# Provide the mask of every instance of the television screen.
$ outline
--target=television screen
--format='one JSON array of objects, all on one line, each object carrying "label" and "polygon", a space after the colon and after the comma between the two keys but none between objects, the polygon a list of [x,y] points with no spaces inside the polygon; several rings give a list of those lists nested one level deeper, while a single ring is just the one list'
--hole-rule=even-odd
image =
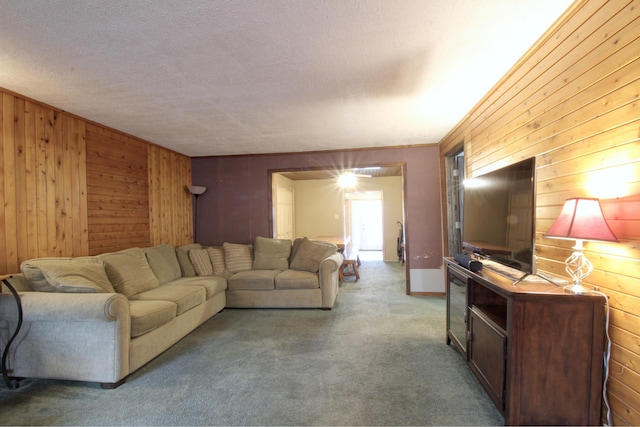
[{"label": "television screen", "polygon": [[533,272],[535,193],[535,157],[468,180],[464,181],[463,216],[463,246],[464,250],[512,267],[527,273]]}]

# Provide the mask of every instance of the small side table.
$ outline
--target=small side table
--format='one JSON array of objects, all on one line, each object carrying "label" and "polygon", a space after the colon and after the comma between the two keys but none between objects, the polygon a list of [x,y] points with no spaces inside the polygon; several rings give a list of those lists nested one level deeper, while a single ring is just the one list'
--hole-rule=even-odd
[{"label": "small side table", "polygon": [[[1,362],[1,369],[3,378],[6,384],[9,389],[16,389],[19,387],[19,383],[17,379],[8,375],[6,364],[11,344],[18,334],[21,328],[23,319],[23,314],[21,300],[19,295],[8,279],[12,277],[11,275],[5,275],[0,277],[1,282],[7,287],[14,297],[18,310],[18,321],[15,330],[7,342],[5,349],[3,350]],[[3,288],[0,285],[0,294]]]}]

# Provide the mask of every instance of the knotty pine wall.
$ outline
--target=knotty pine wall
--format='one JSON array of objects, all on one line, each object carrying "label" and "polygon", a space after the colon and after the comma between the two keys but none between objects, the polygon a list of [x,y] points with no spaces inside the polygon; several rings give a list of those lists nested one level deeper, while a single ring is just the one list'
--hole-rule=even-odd
[{"label": "knotty pine wall", "polygon": [[0,110],[0,203],[5,206],[0,215],[0,274],[19,272],[20,263],[28,259],[46,256],[70,256],[91,255],[136,246],[147,246],[164,243],[179,245],[192,242],[191,197],[186,188],[191,182],[191,162],[188,157],[80,118],[0,88],[1,105]]},{"label": "knotty pine wall", "polygon": [[585,0],[576,2],[521,60],[440,143],[442,165],[445,158],[464,146],[467,176],[472,177],[535,155],[537,160],[536,223],[535,238],[539,269],[566,276],[563,260],[570,255],[573,242],[545,238],[544,234],[556,218],[566,198],[580,196],[600,198],[607,218],[620,241],[616,243],[585,242],[587,256],[596,267],[586,282],[607,294],[611,305],[611,323],[609,329],[612,342],[608,396],[615,425],[640,425],[640,116],[640,1]]}]

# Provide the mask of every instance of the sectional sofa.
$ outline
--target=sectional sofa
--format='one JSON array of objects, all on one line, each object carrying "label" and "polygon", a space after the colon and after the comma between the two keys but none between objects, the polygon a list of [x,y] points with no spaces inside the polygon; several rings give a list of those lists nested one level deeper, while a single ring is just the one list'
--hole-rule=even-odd
[{"label": "sectional sofa", "polygon": [[[20,295],[24,319],[20,331],[10,347],[7,359],[7,373],[13,377],[42,378],[97,382],[106,388],[118,387],[131,374],[226,307],[263,308],[332,308],[338,291],[338,271],[342,263],[342,256],[334,245],[302,238],[291,241],[258,237],[252,245],[225,243],[219,247],[204,247],[198,244],[177,247],[162,245],[146,248],[133,248],[95,256],[66,258],[42,258],[26,261],[21,266],[21,272],[8,279]],[[15,327],[18,316],[17,303],[4,289],[0,297],[0,347],[4,348]]]}]

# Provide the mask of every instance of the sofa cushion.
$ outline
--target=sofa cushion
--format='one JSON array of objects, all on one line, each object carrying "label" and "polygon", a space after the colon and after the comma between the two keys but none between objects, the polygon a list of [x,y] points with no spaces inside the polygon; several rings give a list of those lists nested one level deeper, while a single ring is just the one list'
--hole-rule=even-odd
[{"label": "sofa cushion", "polygon": [[106,274],[104,264],[101,259],[94,257],[60,258],[53,257],[36,259],[23,262],[21,268],[23,274],[31,284],[32,289],[43,292],[97,293],[114,293],[115,291]]},{"label": "sofa cushion", "polygon": [[314,241],[310,240],[305,236],[298,244],[294,253],[289,267],[294,270],[298,270],[307,271],[313,273],[318,273],[320,262],[337,251],[337,245],[328,242]]},{"label": "sofa cushion", "polygon": [[105,270],[109,279],[116,291],[123,294],[129,298],[134,295],[152,289],[157,288],[159,284],[158,280],[149,266],[142,248],[131,248],[126,250],[98,255],[105,263]]},{"label": "sofa cushion", "polygon": [[276,289],[315,289],[320,288],[318,274],[305,271],[293,270],[289,269],[282,272],[275,277],[275,285]]},{"label": "sofa cushion", "polygon": [[213,268],[210,260],[208,251],[205,249],[191,249],[189,252],[189,257],[196,273],[196,276],[213,276]]},{"label": "sofa cushion", "polygon": [[155,276],[156,276],[160,284],[166,283],[181,277],[181,269],[179,265],[175,248],[173,246],[166,244],[160,245],[143,249],[148,263]]},{"label": "sofa cushion", "polygon": [[274,270],[245,270],[247,271],[238,272],[227,279],[228,286],[228,290],[232,291],[235,290],[271,290],[275,289],[275,284],[274,277],[281,272]]},{"label": "sofa cushion", "polygon": [[200,286],[178,285],[167,284],[135,295],[129,299],[137,301],[142,300],[147,301],[152,300],[171,301],[178,305],[176,314],[179,315],[192,308],[204,302],[206,298],[206,291],[204,287]]},{"label": "sofa cushion", "polygon": [[226,272],[235,273],[252,269],[253,261],[253,250],[252,245],[239,244],[224,242],[223,247],[225,255],[225,260]]},{"label": "sofa cushion", "polygon": [[206,296],[207,300],[220,293],[223,293],[227,288],[227,282],[225,278],[218,276],[210,276],[206,277],[189,277],[181,278],[171,282],[171,285],[175,285],[177,286],[184,285],[201,286],[206,289]]},{"label": "sofa cushion", "polygon": [[177,309],[177,304],[169,301],[153,300],[129,300],[131,323],[131,337],[133,338],[142,335],[155,329],[171,321],[176,317]]},{"label": "sofa cushion", "polygon": [[199,243],[181,246],[176,248],[176,253],[183,277],[193,277],[197,275],[188,255],[189,250],[194,249],[202,249],[202,247]]},{"label": "sofa cushion", "polygon": [[213,268],[213,275],[219,276],[223,276],[226,270],[225,261],[225,256],[223,247],[219,246],[212,246],[206,248]]},{"label": "sofa cushion", "polygon": [[291,240],[266,238],[258,236],[255,240],[254,245],[254,259],[252,268],[256,270],[285,270],[289,268],[289,264],[288,259],[290,255],[292,243]]}]

